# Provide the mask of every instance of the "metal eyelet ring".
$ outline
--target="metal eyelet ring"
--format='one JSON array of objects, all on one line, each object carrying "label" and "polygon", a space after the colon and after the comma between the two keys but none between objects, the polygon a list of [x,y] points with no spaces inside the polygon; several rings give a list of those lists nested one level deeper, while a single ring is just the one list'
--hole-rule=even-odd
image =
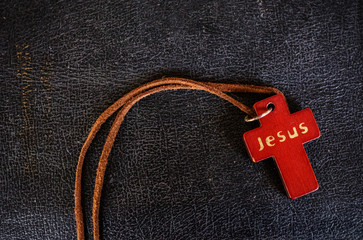
[{"label": "metal eyelet ring", "polygon": [[269,108],[268,109],[268,110],[260,115],[250,118],[250,116],[248,115],[246,115],[244,120],[246,121],[244,122],[250,122],[261,119],[262,118],[266,116],[270,113],[272,112],[273,108],[271,107]]}]

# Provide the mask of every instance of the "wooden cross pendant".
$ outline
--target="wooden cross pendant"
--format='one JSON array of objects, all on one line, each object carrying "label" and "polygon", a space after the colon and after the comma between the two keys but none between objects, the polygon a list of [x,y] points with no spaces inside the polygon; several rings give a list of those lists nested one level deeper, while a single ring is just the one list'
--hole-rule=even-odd
[{"label": "wooden cross pendant", "polygon": [[274,105],[274,110],[264,117],[259,119],[261,126],[257,128],[247,132],[243,135],[247,148],[254,162],[260,161],[270,157],[274,157],[279,170],[286,190],[290,198],[294,199],[317,190],[319,186],[312,168],[302,143],[304,143],[320,137],[320,132],[311,110],[307,108],[298,112],[291,114],[290,113],[284,97],[281,93],[258,102],[254,104],[254,108],[258,116],[265,113],[270,105]]}]

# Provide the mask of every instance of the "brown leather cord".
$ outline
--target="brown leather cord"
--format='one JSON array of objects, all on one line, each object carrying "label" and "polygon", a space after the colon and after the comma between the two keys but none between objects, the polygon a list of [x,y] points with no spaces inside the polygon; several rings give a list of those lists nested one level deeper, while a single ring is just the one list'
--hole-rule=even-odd
[{"label": "brown leather cord", "polygon": [[135,89],[122,97],[101,114],[93,126],[82,148],[79,158],[76,172],[75,189],[75,216],[77,224],[77,239],[84,240],[84,229],[83,216],[81,202],[81,180],[83,163],[87,151],[93,139],[103,123],[114,113],[121,107],[122,107],[115,119],[108,135],[100,158],[96,176],[93,200],[93,207],[92,214],[94,239],[99,240],[99,215],[100,201],[104,177],[108,157],[119,129],[127,113],[133,105],[145,97],[161,91],[183,89],[190,89],[207,91],[220,97],[230,102],[244,112],[251,116],[255,115],[254,111],[250,108],[239,102],[223,92],[249,92],[273,94],[277,94],[281,93],[278,89],[267,87],[263,87],[250,85],[211,83],[208,82],[204,83],[182,78],[163,78],[143,85]]}]

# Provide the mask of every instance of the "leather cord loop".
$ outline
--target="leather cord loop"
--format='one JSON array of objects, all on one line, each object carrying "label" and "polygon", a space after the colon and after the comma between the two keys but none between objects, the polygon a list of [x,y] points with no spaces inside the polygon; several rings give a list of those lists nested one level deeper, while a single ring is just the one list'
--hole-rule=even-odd
[{"label": "leather cord loop", "polygon": [[162,91],[184,89],[190,89],[206,91],[216,95],[230,102],[248,115],[252,117],[256,116],[255,112],[249,107],[241,103],[223,92],[246,92],[272,94],[278,94],[282,93],[277,88],[249,85],[202,82],[194,81],[189,79],[172,77],[170,78],[163,78],[144,84],[128,93],[114,103],[101,114],[92,127],[82,148],[79,157],[76,171],[75,186],[75,213],[77,236],[77,240],[84,240],[84,226],[81,199],[81,182],[83,163],[88,149],[93,140],[103,123],[118,110],[121,108],[116,117],[112,125],[103,148],[99,162],[96,175],[93,199],[92,218],[94,239],[99,240],[99,216],[100,202],[104,176],[109,155],[113,146],[116,137],[122,123],[127,113],[135,103],[152,94]]}]

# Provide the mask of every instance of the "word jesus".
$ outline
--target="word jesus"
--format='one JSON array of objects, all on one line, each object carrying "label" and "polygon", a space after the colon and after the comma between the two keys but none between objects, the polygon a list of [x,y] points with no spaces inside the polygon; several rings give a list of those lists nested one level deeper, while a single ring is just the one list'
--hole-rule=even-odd
[{"label": "word jesus", "polygon": [[[275,146],[276,142],[274,141],[276,140],[274,136],[270,135],[271,136],[266,137],[265,141],[267,146],[270,147],[271,147]],[[290,139],[291,139],[295,138],[299,136],[296,127],[293,127],[293,133],[289,133],[291,132],[288,129],[287,133]],[[299,129],[301,130],[301,134],[306,134],[308,131],[308,127],[306,127],[304,122],[303,122],[299,124]],[[285,142],[287,138],[286,136],[282,134],[283,132],[284,131],[280,131],[276,134],[279,139],[279,142]],[[257,139],[260,146],[259,152],[260,150],[261,152],[264,148],[264,145],[262,140],[261,137],[258,137]]]}]

